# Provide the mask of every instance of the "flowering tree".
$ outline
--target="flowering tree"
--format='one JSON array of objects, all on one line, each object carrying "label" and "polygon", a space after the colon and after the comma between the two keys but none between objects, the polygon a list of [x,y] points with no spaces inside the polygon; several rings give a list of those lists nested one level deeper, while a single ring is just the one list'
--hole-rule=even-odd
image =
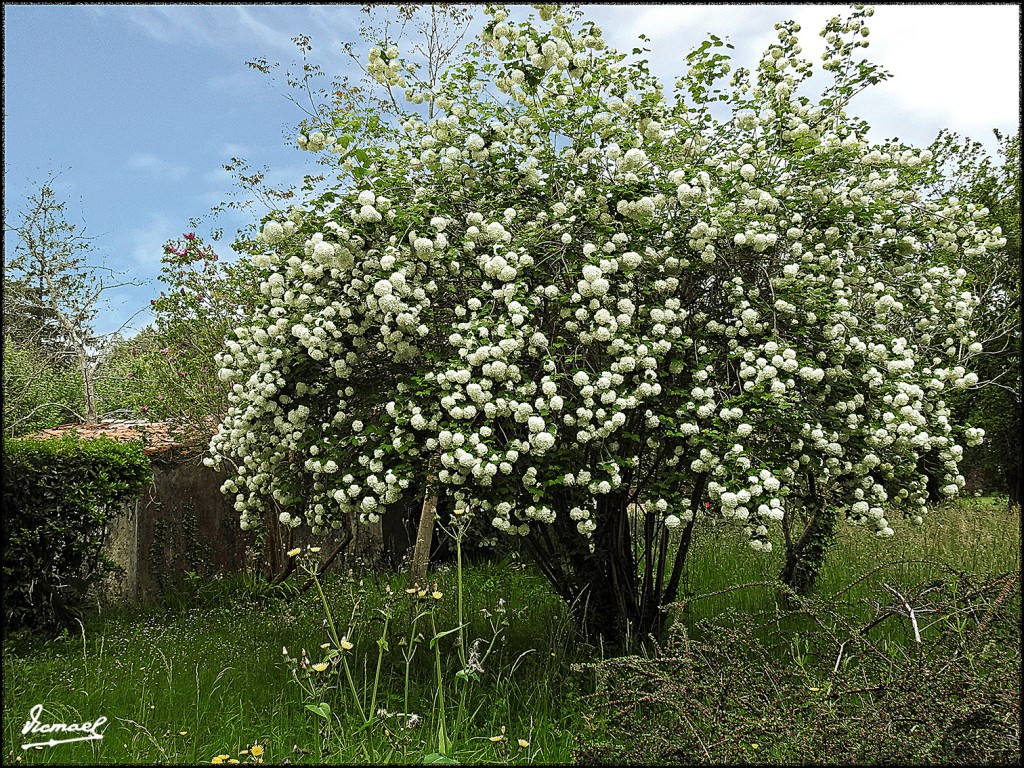
[{"label": "flowering tree", "polygon": [[231,263],[222,262],[213,247],[193,232],[186,232],[181,237],[164,245],[161,279],[168,289],[150,302],[155,320],[148,341],[157,353],[152,373],[166,400],[156,410],[161,416],[192,424],[200,433],[209,434],[211,416],[219,420],[227,410],[226,387],[217,377],[216,354],[222,350],[224,334],[240,320],[249,316],[260,298],[255,286],[257,282],[251,263],[244,259]]},{"label": "flowering tree", "polygon": [[[960,440],[978,441],[980,433],[950,423],[943,392],[975,382],[964,363],[977,350],[969,324],[976,298],[962,287],[968,273],[947,263],[998,246],[1001,238],[979,226],[980,210],[922,193],[932,155],[895,142],[869,145],[864,122],[846,116],[849,99],[886,74],[853,56],[865,43],[867,9],[827,24],[825,66],[833,81],[816,103],[799,93],[812,65],[800,57],[796,23],[783,23],[755,72],[731,71],[722,41],[713,38],[691,53],[671,100],[646,68],[607,48],[599,28],[540,5],[539,18],[514,24],[502,8],[491,8],[480,46],[428,91],[389,40],[370,51],[369,72],[410,102],[398,128],[353,118],[298,137],[300,147],[329,152],[338,169],[338,187],[263,222],[264,251],[254,256],[264,305],[229,336],[219,376],[232,385],[231,408],[211,446],[210,464],[233,467],[227,484],[245,528],[258,525],[269,505],[282,505],[281,520],[325,532],[354,515],[370,521],[427,479],[454,504],[453,521],[518,538],[560,595],[577,606],[585,627],[612,643],[659,629],[663,606],[675,597],[693,530],[712,514],[747,533],[752,549],[764,552],[782,540],[795,557],[835,515],[880,537],[895,534],[894,514],[920,524],[926,512],[925,458],[933,460],[944,497],[958,493]],[[416,111],[429,102],[435,118]]]}]

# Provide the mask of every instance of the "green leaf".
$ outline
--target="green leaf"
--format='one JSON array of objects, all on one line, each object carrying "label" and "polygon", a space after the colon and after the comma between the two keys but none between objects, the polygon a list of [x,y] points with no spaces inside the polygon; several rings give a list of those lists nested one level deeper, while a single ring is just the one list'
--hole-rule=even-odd
[{"label": "green leaf", "polygon": [[465,623],[462,624],[454,628],[438,634],[433,637],[430,642],[428,647],[432,648],[435,646],[436,642],[445,636],[452,634],[469,625]]},{"label": "green leaf", "polygon": [[320,703],[319,705],[307,704],[305,708],[325,719],[328,719],[330,714],[330,706],[326,703]]},{"label": "green leaf", "polygon": [[427,765],[432,764],[453,765],[459,764],[458,761],[438,753],[431,753],[424,756],[422,764]]}]

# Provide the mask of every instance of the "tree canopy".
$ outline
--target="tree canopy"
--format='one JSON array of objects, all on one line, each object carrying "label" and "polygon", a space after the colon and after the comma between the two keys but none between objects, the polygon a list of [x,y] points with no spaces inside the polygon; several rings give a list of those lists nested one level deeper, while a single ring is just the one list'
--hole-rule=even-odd
[{"label": "tree canopy", "polygon": [[367,71],[392,93],[405,93],[406,107],[394,124],[353,111],[298,137],[301,148],[325,153],[338,179],[327,191],[265,218],[255,256],[262,306],[227,339],[219,376],[232,386],[228,413],[211,445],[211,464],[231,469],[224,490],[234,495],[244,529],[270,518],[327,532],[353,515],[372,521],[431,475],[437,492],[453,501],[455,522],[518,538],[562,596],[582,607],[586,626],[612,640],[658,628],[661,607],[674,599],[693,528],[712,517],[745,531],[754,550],[796,546],[801,529],[826,509],[877,536],[894,536],[897,514],[920,524],[927,510],[927,463],[943,498],[959,493],[962,444],[981,440],[981,432],[951,421],[947,393],[976,383],[969,361],[981,350],[970,321],[978,300],[960,263],[1003,245],[1000,231],[986,229],[982,207],[929,191],[934,153],[895,141],[869,143],[866,124],[846,112],[854,95],[888,75],[855,54],[866,45],[868,8],[828,22],[823,68],[832,80],[816,100],[802,92],[813,65],[801,57],[797,23],[783,22],[754,72],[731,69],[726,42],[713,37],[689,54],[670,97],[646,66],[608,48],[597,25],[540,5],[536,17],[514,24],[501,7],[490,7],[483,36],[429,88],[389,39],[370,51]]}]

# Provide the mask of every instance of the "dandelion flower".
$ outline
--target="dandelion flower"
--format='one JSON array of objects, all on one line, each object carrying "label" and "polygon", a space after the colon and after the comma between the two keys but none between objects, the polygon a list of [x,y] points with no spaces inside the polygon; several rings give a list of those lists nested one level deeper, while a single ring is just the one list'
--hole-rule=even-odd
[{"label": "dandelion flower", "polygon": [[443,593],[439,591],[435,590],[436,591],[432,592],[432,598],[439,600],[443,597]]},{"label": "dandelion flower", "polygon": [[519,740],[518,738],[518,743],[521,748],[525,748],[529,747],[530,743],[530,742],[524,739],[520,738]]},{"label": "dandelion flower", "polygon": [[290,557],[294,557],[301,553],[301,548],[295,548],[293,549],[288,551],[287,554]]},{"label": "dandelion flower", "polygon": [[222,764],[229,759],[229,755],[225,754],[220,755],[216,756],[211,760],[211,764]]},{"label": "dandelion flower", "polygon": [[505,736],[503,735],[497,735],[495,736],[489,737],[490,741],[497,743],[505,740]]},{"label": "dandelion flower", "polygon": [[312,665],[312,669],[317,672],[322,672],[326,671],[328,667],[328,663],[324,663],[320,662],[322,663],[317,663]]},{"label": "dandelion flower", "polygon": [[349,650],[354,647],[353,643],[347,640],[347,638],[343,637],[340,643],[342,650]]},{"label": "dandelion flower", "polygon": [[250,751],[251,755],[257,758],[261,757],[264,753],[264,747],[258,744],[252,747]]}]

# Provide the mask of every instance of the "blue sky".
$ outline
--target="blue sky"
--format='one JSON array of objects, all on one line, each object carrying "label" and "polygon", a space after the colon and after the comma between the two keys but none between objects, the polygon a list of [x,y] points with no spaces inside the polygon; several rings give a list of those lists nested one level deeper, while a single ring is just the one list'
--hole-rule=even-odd
[{"label": "blue sky", "polygon": [[[357,74],[340,47],[344,41],[358,42],[359,6],[115,5],[4,5],[4,221],[13,223],[28,193],[51,173],[59,173],[55,189],[68,205],[68,218],[96,238],[93,259],[144,283],[141,287],[117,290],[96,325],[99,332],[113,332],[140,310],[125,335],[149,323],[148,300],[159,293],[161,244],[188,230],[188,220],[205,214],[232,191],[232,178],[222,167],[233,155],[269,169],[268,180],[282,184],[296,182],[314,165],[287,141],[303,114],[267,79],[244,65],[259,55],[288,66],[298,58],[290,37],[311,34],[315,59],[330,73]],[[993,145],[991,129],[1013,132],[1018,126],[1020,12],[1016,5],[879,6],[870,22],[872,44],[866,55],[892,72],[893,78],[855,101],[851,111],[871,122],[876,140],[893,136],[925,146],[943,126]],[[790,17],[801,22],[804,53],[816,60],[822,45],[817,33],[829,16],[844,12],[844,6],[603,5],[585,8],[615,47],[631,51],[640,32],[648,35],[652,70],[670,83],[685,53],[712,32],[733,42],[735,64],[751,67],[774,36],[773,23]],[[198,228],[204,236],[212,225],[224,227],[227,240],[246,220],[235,215]],[[218,251],[231,255],[225,241]],[[5,251],[13,244],[5,234]]]}]

